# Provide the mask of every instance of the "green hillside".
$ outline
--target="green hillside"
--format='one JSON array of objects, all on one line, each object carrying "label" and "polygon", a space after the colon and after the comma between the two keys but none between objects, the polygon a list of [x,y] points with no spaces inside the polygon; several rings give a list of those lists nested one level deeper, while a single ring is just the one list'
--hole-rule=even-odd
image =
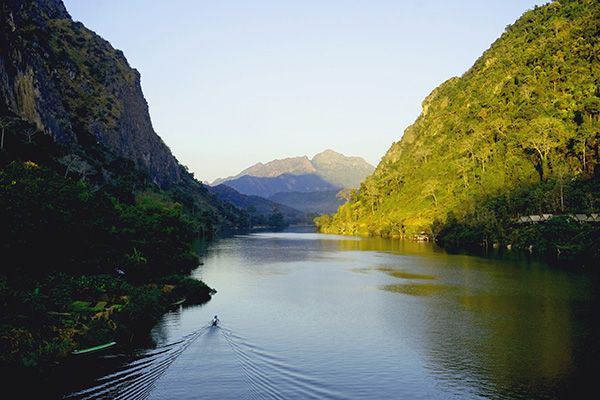
[{"label": "green hillside", "polygon": [[[323,232],[360,235],[403,236],[430,229],[435,219],[438,227],[450,211],[458,223],[471,219],[491,220],[485,213],[500,210],[514,221],[521,214],[541,213],[594,212],[599,199],[593,183],[599,174],[600,108],[600,6],[596,0],[570,1],[553,2],[527,12],[504,32],[462,77],[449,79],[437,88],[424,100],[422,113],[412,126],[407,128],[401,140],[393,144],[375,171],[337,214],[321,218],[318,222]],[[485,205],[494,200],[503,205],[492,210]],[[511,201],[511,197],[520,199],[518,205]]]},{"label": "green hillside", "polygon": [[32,382],[29,378],[53,367],[76,348],[86,348],[114,341],[125,343],[147,331],[173,303],[185,297],[188,304],[207,302],[214,291],[202,282],[188,276],[199,264],[199,256],[193,252],[193,241],[200,236],[209,236],[222,229],[249,225],[249,214],[212,194],[180,163],[153,129],[137,71],[129,66],[123,54],[97,35],[71,19],[61,0],[31,0],[27,1],[2,1],[0,8],[0,185],[0,247],[4,258],[0,264],[0,370],[7,381]]}]

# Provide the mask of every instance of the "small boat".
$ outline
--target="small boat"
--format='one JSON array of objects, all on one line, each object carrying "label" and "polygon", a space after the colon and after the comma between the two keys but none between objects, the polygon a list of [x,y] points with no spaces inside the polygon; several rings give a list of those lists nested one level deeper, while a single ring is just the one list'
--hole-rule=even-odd
[{"label": "small boat", "polygon": [[429,241],[429,237],[428,236],[425,232],[421,232],[420,234],[415,234],[412,238],[411,240],[414,241]]},{"label": "small boat", "polygon": [[219,320],[216,315],[215,315],[211,322],[212,326],[216,326],[218,324]]},{"label": "small boat", "polygon": [[110,342],[105,344],[80,350],[75,350],[71,353],[74,355],[78,355],[87,354],[102,350],[113,346],[116,345],[116,342]]},{"label": "small boat", "polygon": [[186,300],[185,296],[184,298],[175,302],[170,305],[172,306],[178,306],[183,304]]}]

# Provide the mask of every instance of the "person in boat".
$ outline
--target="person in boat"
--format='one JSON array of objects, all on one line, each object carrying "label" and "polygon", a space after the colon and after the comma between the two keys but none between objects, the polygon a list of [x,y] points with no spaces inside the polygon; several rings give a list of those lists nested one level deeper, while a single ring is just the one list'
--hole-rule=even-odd
[{"label": "person in boat", "polygon": [[212,325],[215,326],[218,324],[219,320],[217,316],[218,315],[215,315],[212,321]]}]

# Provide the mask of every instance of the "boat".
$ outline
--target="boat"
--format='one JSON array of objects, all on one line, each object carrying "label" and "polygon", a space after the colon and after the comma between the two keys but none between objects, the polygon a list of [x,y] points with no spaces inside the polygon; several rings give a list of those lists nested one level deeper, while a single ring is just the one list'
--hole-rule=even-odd
[{"label": "boat", "polygon": [[412,238],[411,240],[414,241],[429,241],[429,237],[428,236],[425,232],[421,232],[420,234],[415,234]]},{"label": "boat", "polygon": [[113,346],[116,345],[116,342],[110,342],[105,344],[80,350],[75,350],[71,353],[74,355],[78,355],[87,354],[102,350]]},{"label": "boat", "polygon": [[177,301],[172,303],[171,306],[178,306],[183,304],[186,300],[185,296],[183,299]]}]

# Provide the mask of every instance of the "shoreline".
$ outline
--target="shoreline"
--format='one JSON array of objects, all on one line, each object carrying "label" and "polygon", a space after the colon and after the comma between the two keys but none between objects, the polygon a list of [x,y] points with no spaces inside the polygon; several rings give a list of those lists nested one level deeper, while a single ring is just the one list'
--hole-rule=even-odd
[{"label": "shoreline", "polygon": [[[31,379],[43,381],[45,375],[53,375],[52,371],[63,367],[74,358],[93,356],[100,353],[77,354],[77,352],[114,342],[113,348],[134,347],[138,337],[144,337],[165,313],[174,307],[180,306],[183,298],[186,304],[194,305],[207,303],[216,292],[202,281],[186,276],[172,276],[161,282],[130,284],[119,278],[104,276],[96,276],[96,286],[100,286],[108,280],[115,286],[104,293],[93,290],[99,289],[92,285],[84,290],[85,295],[71,302],[62,310],[45,310],[41,313],[4,315],[0,328],[0,369],[5,376],[10,376],[19,381]],[[8,290],[3,284],[3,292]]]}]

